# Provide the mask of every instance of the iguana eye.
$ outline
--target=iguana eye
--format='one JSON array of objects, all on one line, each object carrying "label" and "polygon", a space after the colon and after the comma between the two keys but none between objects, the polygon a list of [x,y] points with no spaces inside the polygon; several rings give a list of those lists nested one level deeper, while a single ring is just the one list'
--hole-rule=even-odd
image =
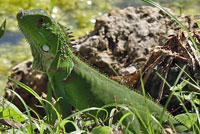
[{"label": "iguana eye", "polygon": [[41,24],[45,23],[45,19],[43,17],[39,19],[39,24]]},{"label": "iguana eye", "polygon": [[46,52],[48,52],[50,49],[51,48],[47,45],[45,43],[42,47],[42,50]]},{"label": "iguana eye", "polygon": [[39,18],[38,23],[38,28],[41,28],[46,21],[44,17],[40,17],[42,18]]}]

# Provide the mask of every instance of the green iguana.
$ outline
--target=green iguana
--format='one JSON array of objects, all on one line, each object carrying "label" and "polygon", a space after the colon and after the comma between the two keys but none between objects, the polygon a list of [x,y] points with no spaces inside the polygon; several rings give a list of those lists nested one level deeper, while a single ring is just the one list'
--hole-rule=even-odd
[{"label": "green iguana", "polygon": [[[119,83],[108,78],[89,66],[78,58],[77,56],[73,54],[73,50],[70,46],[70,39],[66,32],[65,28],[58,23],[52,18],[43,10],[39,9],[34,10],[24,10],[20,11],[17,15],[18,24],[25,37],[29,43],[31,48],[32,54],[34,58],[32,69],[38,70],[47,74],[49,79],[49,83],[50,90],[52,90],[57,98],[60,98],[58,102],[58,109],[61,114],[65,117],[70,115],[71,111],[70,107],[71,105],[80,110],[85,109],[91,107],[101,107],[107,104],[113,104],[113,103],[129,105],[130,110],[132,110],[136,115],[132,117],[127,117],[123,123],[126,125],[129,123],[128,129],[130,133],[142,133],[141,130],[145,133],[148,133],[142,122],[142,119],[146,123],[148,118],[146,112],[148,107],[148,111],[159,120],[163,111],[163,107],[155,103],[151,100],[143,96],[135,91],[132,91],[124,85],[120,85]],[[174,117],[169,113],[165,111],[163,114],[163,124],[173,125],[177,131],[185,131],[190,129],[180,121]],[[127,113],[127,111],[121,111],[122,115]]]}]

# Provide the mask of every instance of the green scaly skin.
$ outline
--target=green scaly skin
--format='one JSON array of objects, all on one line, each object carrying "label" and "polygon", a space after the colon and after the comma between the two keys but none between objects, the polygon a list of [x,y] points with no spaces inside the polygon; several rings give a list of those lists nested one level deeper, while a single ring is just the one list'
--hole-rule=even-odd
[{"label": "green scaly skin", "polygon": [[[55,21],[43,10],[39,9],[33,10],[25,10],[21,11],[17,14],[17,18],[19,26],[25,37],[29,43],[31,47],[32,54],[34,58],[33,65],[33,69],[38,70],[47,74],[50,82],[49,87],[54,93],[57,98],[61,97],[58,103],[58,111],[65,117],[71,114],[70,105],[72,105],[76,108],[80,110],[85,109],[91,107],[101,107],[105,105],[114,103],[121,104],[130,105],[129,107],[134,113],[136,109],[136,111],[140,117],[144,122],[148,122],[147,121],[146,107],[148,107],[149,112],[159,119],[164,108],[155,103],[151,100],[146,98],[146,103],[145,101],[145,97],[112,80],[101,74],[89,66],[74,55],[70,46],[70,38],[66,34],[66,30]],[[164,112],[162,120],[167,124],[173,124],[177,131],[184,131],[188,129],[187,127],[178,121],[168,112]],[[139,119],[136,117],[134,121],[130,123],[129,128],[129,132],[136,133],[141,133],[140,129],[146,132],[146,130]],[[133,119],[129,117],[125,119],[125,124]],[[126,114],[126,111],[122,111],[122,114]]]}]

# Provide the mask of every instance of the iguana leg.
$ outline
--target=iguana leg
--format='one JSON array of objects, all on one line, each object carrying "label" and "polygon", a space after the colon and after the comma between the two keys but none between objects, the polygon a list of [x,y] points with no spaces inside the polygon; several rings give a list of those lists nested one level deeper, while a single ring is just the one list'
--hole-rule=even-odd
[{"label": "iguana leg", "polygon": [[[62,81],[58,81],[54,80],[54,81],[49,80],[49,87],[50,87],[48,92],[50,91],[52,94],[52,90],[54,94],[57,100],[56,99],[56,104],[55,106],[59,113],[62,114],[62,118],[64,118],[70,115],[71,115],[72,111],[71,110],[72,108],[70,103],[69,105],[69,102],[65,94],[64,90],[62,86]],[[74,126],[70,123],[71,124],[66,124],[65,127],[66,131],[69,132],[75,131]],[[53,111],[51,114],[52,119],[58,119],[57,118],[56,113]],[[55,89],[53,85],[55,85],[56,89]],[[55,123],[55,120],[54,121],[53,123]],[[51,96],[53,95],[48,95]],[[50,111],[52,111],[51,109]]]},{"label": "iguana leg", "polygon": [[[46,109],[47,119],[50,124],[54,124],[57,118],[57,117],[56,113],[50,105],[51,104],[46,103]],[[50,83],[48,83],[48,88],[47,97],[47,101],[53,104],[52,99],[52,94],[53,90]]]},{"label": "iguana leg", "polygon": [[[55,94],[56,100],[56,107],[59,113],[62,113],[62,115],[64,118],[70,115],[71,115],[71,105],[69,103],[64,91],[64,89],[60,88],[62,84],[61,82],[52,81],[48,84],[51,86],[48,86],[52,88],[50,88],[51,90]],[[57,87],[55,90],[54,86]]]}]

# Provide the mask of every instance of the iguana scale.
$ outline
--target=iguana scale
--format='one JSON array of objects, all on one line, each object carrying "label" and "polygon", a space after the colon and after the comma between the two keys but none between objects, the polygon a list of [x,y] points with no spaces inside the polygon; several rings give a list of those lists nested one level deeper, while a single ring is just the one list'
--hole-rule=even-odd
[{"label": "iguana scale", "polygon": [[[61,98],[58,102],[58,109],[61,114],[65,117],[71,114],[70,105],[72,105],[79,110],[85,109],[91,107],[101,107],[107,104],[113,104],[113,103],[129,105],[129,107],[133,112],[137,111],[136,117],[140,117],[144,122],[147,121],[146,108],[147,106],[150,113],[159,119],[164,108],[155,103],[151,100],[134,91],[132,91],[124,85],[120,85],[119,83],[108,78],[89,66],[74,55],[72,49],[69,44],[70,44],[70,39],[68,35],[66,35],[66,30],[43,10],[41,9],[36,9],[32,10],[22,10],[17,14],[17,18],[18,24],[25,37],[29,43],[31,48],[32,54],[34,59],[32,69],[38,70],[47,74],[50,82],[49,88],[54,92],[56,98]],[[174,125],[177,131],[184,131],[188,129],[187,127],[176,119],[169,113],[165,111],[163,115],[163,122],[169,125],[172,124]],[[129,117],[125,119],[125,125],[130,121],[129,127],[129,131],[133,133],[141,133],[141,127],[145,133],[146,131],[139,118],[134,118],[134,121]],[[122,114],[128,113],[126,111],[122,111]]]}]

